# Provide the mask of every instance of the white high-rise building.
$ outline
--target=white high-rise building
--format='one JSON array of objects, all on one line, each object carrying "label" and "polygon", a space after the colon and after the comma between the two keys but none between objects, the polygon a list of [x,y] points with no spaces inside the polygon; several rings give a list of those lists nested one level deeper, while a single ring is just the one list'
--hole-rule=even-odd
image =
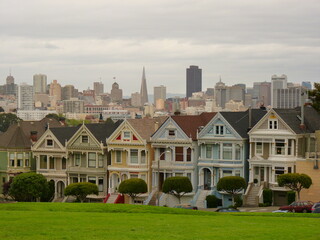
[{"label": "white high-rise building", "polygon": [[273,75],[272,74],[271,81],[271,105],[274,109],[276,100],[274,96],[275,91],[277,91],[277,89],[286,89],[287,87],[287,76],[283,74],[281,76]]},{"label": "white high-rise building", "polygon": [[34,91],[33,86],[29,85],[25,83],[23,83],[19,85],[18,92],[18,109],[23,110],[33,110],[34,108]]},{"label": "white high-rise building", "polygon": [[33,83],[34,93],[46,93],[47,91],[47,76],[43,74],[35,74],[33,77]]}]

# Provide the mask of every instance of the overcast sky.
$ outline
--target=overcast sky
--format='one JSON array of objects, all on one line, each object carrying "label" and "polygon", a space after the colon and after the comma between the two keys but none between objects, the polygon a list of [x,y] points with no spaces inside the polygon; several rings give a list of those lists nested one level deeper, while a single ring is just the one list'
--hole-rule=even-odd
[{"label": "overcast sky", "polygon": [[269,81],[273,74],[286,74],[289,81],[296,82],[307,81],[320,82],[320,0],[314,0],[163,0],[159,1],[147,0],[56,0],[52,1],[40,0],[0,0],[0,84],[4,84],[10,68],[17,83],[26,82],[31,84],[33,74],[42,73],[48,75],[48,83],[55,79],[63,85],[72,84],[81,90],[93,87],[93,82],[101,80],[105,85],[105,91],[109,92],[115,76],[125,95],[139,91],[143,66],[145,66],[149,94],[153,93],[153,87],[161,84],[167,86],[167,92],[176,93],[185,93],[186,69],[189,65],[197,65],[202,68],[203,88],[213,87],[221,75],[222,81],[229,85],[237,83],[244,83],[251,87],[254,81]]}]

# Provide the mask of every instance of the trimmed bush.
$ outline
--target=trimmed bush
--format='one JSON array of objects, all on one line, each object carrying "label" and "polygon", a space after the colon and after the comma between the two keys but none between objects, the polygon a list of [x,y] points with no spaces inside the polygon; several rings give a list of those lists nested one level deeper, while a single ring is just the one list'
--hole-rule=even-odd
[{"label": "trimmed bush", "polygon": [[206,197],[207,207],[208,208],[217,208],[218,206],[222,206],[222,199],[217,198],[215,195],[209,195]]},{"label": "trimmed bush", "polygon": [[234,206],[235,205],[234,200],[235,200],[235,196],[245,189],[246,185],[245,179],[241,177],[237,176],[230,176],[221,178],[220,179],[217,185],[217,190],[219,191],[223,191],[231,195],[232,196],[232,200]]},{"label": "trimmed bush", "polygon": [[234,206],[236,208],[241,207],[243,204],[243,200],[241,196],[240,195],[236,195],[234,199],[234,203],[235,201]]},{"label": "trimmed bush", "polygon": [[294,191],[288,191],[287,194],[287,201],[288,205],[289,205],[296,200],[296,192]]},{"label": "trimmed bush", "polygon": [[98,195],[98,189],[97,185],[92,183],[86,182],[82,182],[78,183],[74,183],[67,186],[64,191],[64,195],[69,196],[74,196],[76,197],[78,201],[82,202],[86,199],[87,195],[93,194]]},{"label": "trimmed bush", "polygon": [[54,181],[49,181],[47,182],[48,186],[48,191],[42,194],[41,198],[41,202],[47,202],[52,201],[54,196],[55,190],[55,185]]},{"label": "trimmed bush", "polygon": [[121,182],[119,186],[119,191],[120,193],[129,195],[132,199],[133,203],[134,201],[134,200],[137,196],[138,195],[142,193],[146,193],[148,191],[146,182],[142,179],[136,178],[130,178],[132,179],[128,179]]},{"label": "trimmed bush", "polygon": [[171,177],[167,178],[164,182],[162,191],[165,193],[170,194],[178,198],[179,202],[180,203],[181,203],[181,199],[185,193],[192,192],[193,189],[192,186],[190,179],[187,177],[178,176],[176,177]]},{"label": "trimmed bush", "polygon": [[271,206],[273,201],[273,193],[271,189],[264,189],[263,192],[263,202],[265,206]]}]

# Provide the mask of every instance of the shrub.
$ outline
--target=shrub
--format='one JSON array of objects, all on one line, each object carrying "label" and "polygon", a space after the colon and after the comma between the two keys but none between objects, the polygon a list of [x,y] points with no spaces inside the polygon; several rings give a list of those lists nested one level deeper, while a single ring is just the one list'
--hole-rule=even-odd
[{"label": "shrub", "polygon": [[48,202],[52,200],[53,200],[54,195],[55,191],[55,185],[54,181],[48,181],[47,183],[48,187],[48,191],[43,193],[41,197],[41,201],[44,202]]},{"label": "shrub", "polygon": [[11,196],[17,201],[31,202],[34,201],[39,200],[42,195],[48,192],[48,186],[46,178],[43,175],[32,172],[28,172],[30,173],[24,173],[20,174],[14,178],[10,186],[9,195]]},{"label": "shrub", "polygon": [[217,198],[215,195],[209,195],[206,197],[207,207],[208,208],[217,208],[218,206],[222,206],[222,199]]},{"label": "shrub", "polygon": [[237,176],[230,176],[221,178],[220,179],[217,185],[217,190],[219,191],[223,191],[231,195],[233,204],[234,206],[234,199],[235,195],[237,195],[242,191],[245,189],[246,185],[245,179],[241,177]]},{"label": "shrub", "polygon": [[296,200],[296,192],[294,191],[288,191],[287,194],[287,201],[288,205],[289,205]]},{"label": "shrub", "polygon": [[170,194],[178,198],[179,203],[181,203],[181,199],[185,193],[192,192],[192,185],[190,179],[187,177],[178,176],[176,177],[170,177],[165,180],[163,186],[163,190],[161,190],[165,193]]},{"label": "shrub", "polygon": [[263,192],[263,203],[267,206],[271,206],[273,201],[273,193],[271,189],[264,189]]},{"label": "shrub", "polygon": [[120,193],[129,195],[132,199],[133,203],[138,194],[145,193],[147,192],[147,186],[146,182],[142,179],[136,178],[130,178],[132,179],[128,179],[121,182],[119,186],[119,191]]},{"label": "shrub", "polygon": [[240,195],[236,195],[234,199],[235,204],[234,205],[235,208],[241,207],[243,205],[243,201],[241,196]]},{"label": "shrub", "polygon": [[82,182],[78,183],[74,183],[69,185],[65,188],[64,194],[67,196],[74,196],[76,197],[78,201],[82,202],[86,199],[87,195],[93,194],[98,195],[98,189],[97,185],[92,183],[86,182]]}]

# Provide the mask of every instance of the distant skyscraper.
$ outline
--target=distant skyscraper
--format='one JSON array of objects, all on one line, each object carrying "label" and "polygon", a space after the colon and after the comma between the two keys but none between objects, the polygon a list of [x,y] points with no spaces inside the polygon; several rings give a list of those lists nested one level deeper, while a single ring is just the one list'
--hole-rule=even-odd
[{"label": "distant skyscraper", "polygon": [[35,74],[33,77],[33,83],[34,93],[46,93],[47,91],[47,76],[43,74]]},{"label": "distant skyscraper", "polygon": [[158,99],[162,99],[165,103],[166,97],[166,87],[162,85],[160,86],[155,86],[154,89],[154,102],[155,106]]},{"label": "distant skyscraper", "polygon": [[197,66],[190,66],[190,67],[186,69],[186,97],[188,98],[192,96],[192,93],[202,91],[202,69],[198,69],[200,68]]},{"label": "distant skyscraper", "polygon": [[15,77],[11,76],[11,72],[9,76],[7,76],[6,80],[6,84],[4,86],[4,94],[7,95],[15,95],[17,94],[17,90],[18,86],[15,84],[14,83],[14,78]]},{"label": "distant skyscraper", "polygon": [[94,85],[94,89],[95,95],[99,95],[103,93],[104,91],[104,84],[101,82],[95,82],[93,83]]},{"label": "distant skyscraper", "polygon": [[143,104],[148,103],[148,97],[147,88],[146,79],[145,72],[145,68],[143,67],[142,79],[141,84],[141,88],[140,92],[141,98],[141,105],[145,105]]},{"label": "distant skyscraper", "polygon": [[61,95],[62,99],[63,100],[70,100],[70,98],[77,97],[79,96],[77,96],[78,94],[78,90],[72,85],[67,85],[63,87],[62,88],[62,94],[61,92],[62,96]]},{"label": "distant skyscraper", "polygon": [[288,85],[287,82],[287,76],[283,74],[284,75],[279,76],[275,75],[272,75],[271,80],[271,104],[273,108],[278,104],[275,104],[276,98],[274,95],[274,94],[277,89],[286,89]]},{"label": "distant skyscraper", "polygon": [[303,81],[302,84],[303,87],[309,90],[313,89],[312,88],[312,86],[311,82],[307,82]]},{"label": "distant skyscraper", "polygon": [[218,107],[225,108],[225,104],[227,101],[227,86],[221,81],[221,77],[220,80],[215,86],[215,92],[214,96],[215,98],[216,104]]},{"label": "distant skyscraper", "polygon": [[141,107],[141,97],[140,93],[136,92],[134,93],[132,93],[131,96],[131,105],[135,107]]},{"label": "distant skyscraper", "polygon": [[114,102],[121,102],[122,100],[123,95],[122,94],[122,89],[119,89],[119,84],[115,82],[112,84],[111,97],[111,101]]},{"label": "distant skyscraper", "polygon": [[6,82],[6,84],[9,85],[10,84],[14,84],[14,78],[15,77],[11,76],[11,73],[8,77],[7,75]]},{"label": "distant skyscraper", "polygon": [[33,99],[34,93],[33,86],[29,85],[28,85],[25,83],[24,83],[20,85],[18,89],[18,108],[21,110],[33,110],[34,108],[34,97]]}]

